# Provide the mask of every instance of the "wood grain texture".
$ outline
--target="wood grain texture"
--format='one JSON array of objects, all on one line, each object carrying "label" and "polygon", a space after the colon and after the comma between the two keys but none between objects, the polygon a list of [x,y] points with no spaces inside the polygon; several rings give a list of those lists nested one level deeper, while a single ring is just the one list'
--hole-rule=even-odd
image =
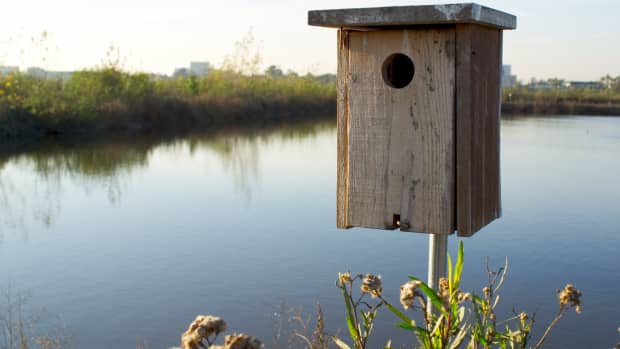
[{"label": "wood grain texture", "polygon": [[500,29],[516,29],[516,17],[507,13],[473,3],[460,3],[458,4],[426,5],[344,9],[309,11],[308,16],[308,25],[334,27],[338,28],[345,27],[356,27],[365,28],[374,27],[407,26],[452,25],[459,23],[474,23]]},{"label": "wood grain texture", "polygon": [[338,141],[337,156],[337,228],[349,228],[348,219],[348,174],[349,164],[348,160],[349,142],[349,102],[348,79],[349,75],[348,68],[349,64],[348,31],[342,30],[337,31],[338,36],[337,41],[338,62],[337,75],[337,137]]},{"label": "wood grain texture", "polygon": [[459,236],[470,236],[501,215],[499,147],[501,55],[501,31],[475,25],[465,24],[456,26],[456,96],[457,100],[456,117],[456,226]]},{"label": "wood grain texture", "polygon": [[[455,29],[449,29],[397,30],[374,32],[347,32],[348,54],[343,53],[343,45],[339,44],[339,50],[338,117],[339,154],[338,167],[338,224],[342,227],[358,226],[376,228],[395,228],[394,216],[399,214],[402,230],[450,235],[454,231],[455,163],[454,145],[455,53]],[[401,89],[390,88],[383,80],[381,68],[385,59],[396,51],[411,57],[415,65],[415,74],[411,84]]]}]

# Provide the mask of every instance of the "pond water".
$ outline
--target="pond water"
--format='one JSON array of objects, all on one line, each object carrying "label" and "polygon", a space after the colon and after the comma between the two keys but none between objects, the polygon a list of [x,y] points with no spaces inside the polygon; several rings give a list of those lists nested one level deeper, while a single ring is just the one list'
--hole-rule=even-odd
[{"label": "pond water", "polygon": [[[335,230],[336,135],[334,123],[316,123],[293,126],[192,135],[176,139],[146,138],[83,144],[51,144],[18,153],[0,152],[0,292],[28,293],[27,310],[46,308],[77,348],[135,348],[137,343],[147,343],[149,348],[167,348],[178,345],[180,334],[198,313],[224,316],[231,331],[252,333],[272,348],[284,348],[291,332],[300,328],[291,318],[302,308],[304,316],[314,315],[317,301],[322,305],[328,331],[346,336],[342,298],[334,283],[338,271],[381,274],[386,296],[398,304],[398,288],[410,274],[426,278],[427,236],[419,234],[365,229]],[[547,348],[586,347],[609,348],[619,341],[620,307],[618,298],[620,285],[620,118],[588,117],[522,117],[502,120],[502,175],[503,217],[464,242],[466,258],[463,288],[479,292],[486,282],[485,259],[496,269],[508,257],[509,269],[499,309],[502,318],[523,310],[536,313],[535,340],[557,310],[556,291],[570,281],[583,292],[583,314],[569,313],[547,340]],[[388,312],[381,312],[372,347],[378,347],[391,337],[396,344],[412,342],[408,334],[392,326],[397,320]],[[450,237],[449,251],[454,255],[459,238]]]}]

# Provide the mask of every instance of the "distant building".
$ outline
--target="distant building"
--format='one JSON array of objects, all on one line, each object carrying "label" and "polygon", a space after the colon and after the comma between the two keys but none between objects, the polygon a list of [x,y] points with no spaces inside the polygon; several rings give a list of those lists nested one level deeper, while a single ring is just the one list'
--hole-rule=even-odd
[{"label": "distant building", "polygon": [[517,82],[517,78],[516,76],[511,74],[511,65],[502,65],[501,86],[503,88],[513,87],[516,86]]},{"label": "distant building", "polygon": [[186,77],[189,75],[188,70],[187,68],[177,68],[174,70],[173,77],[177,78],[180,77]]},{"label": "distant building", "polygon": [[0,66],[0,76],[5,75],[7,75],[17,73],[19,72],[19,67],[15,66]]},{"label": "distant building", "polygon": [[170,79],[170,76],[166,75],[167,74],[150,73],[149,76],[151,79],[156,80],[166,80]]},{"label": "distant building", "polygon": [[65,80],[65,81],[70,79],[73,73],[69,71],[48,71],[42,68],[38,67],[30,67],[26,70],[26,74],[37,78],[54,80],[58,79]]},{"label": "distant building", "polygon": [[38,67],[29,67],[28,69],[27,67],[26,74],[28,75],[39,78],[46,78],[47,74],[46,70],[43,69]]},{"label": "distant building", "polygon": [[605,87],[602,82],[596,81],[569,81],[565,82],[565,88],[576,89],[602,89]]},{"label": "distant building", "polygon": [[207,75],[211,68],[209,63],[207,62],[190,62],[190,66],[189,71],[190,74],[196,76],[203,76]]},{"label": "distant building", "polygon": [[549,90],[553,88],[552,84],[546,81],[532,81],[527,85],[528,89],[533,90]]}]

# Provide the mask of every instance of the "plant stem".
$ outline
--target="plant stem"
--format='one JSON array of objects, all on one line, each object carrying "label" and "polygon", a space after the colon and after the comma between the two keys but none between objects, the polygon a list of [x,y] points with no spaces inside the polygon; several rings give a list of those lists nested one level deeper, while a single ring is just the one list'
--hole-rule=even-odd
[{"label": "plant stem", "polygon": [[556,315],[555,317],[549,325],[543,335],[536,344],[533,349],[537,349],[541,347],[546,338],[552,329],[563,316],[565,313],[567,308],[563,307],[562,307]]}]

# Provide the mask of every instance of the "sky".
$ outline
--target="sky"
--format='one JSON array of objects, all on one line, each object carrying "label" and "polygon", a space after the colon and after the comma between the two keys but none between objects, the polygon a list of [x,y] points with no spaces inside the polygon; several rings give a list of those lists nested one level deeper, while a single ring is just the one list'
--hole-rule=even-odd
[{"label": "sky", "polygon": [[[458,1],[380,0],[232,0],[222,1],[200,0],[53,0],[3,0],[0,9],[0,65],[38,66],[51,70],[74,70],[99,66],[104,62],[109,46],[117,47],[124,69],[169,74],[177,67],[188,66],[190,61],[208,61],[216,66],[234,52],[235,44],[250,32],[256,39],[253,49],[260,53],[264,67],[272,64],[302,73],[336,73],[336,29],[307,26],[307,10],[343,8],[453,3]],[[481,0],[477,3],[517,15],[517,30],[504,32],[504,63],[512,65],[512,70],[524,83],[533,78],[562,78],[572,80],[597,80],[605,74],[620,75],[620,27],[618,23],[620,0]]]}]

